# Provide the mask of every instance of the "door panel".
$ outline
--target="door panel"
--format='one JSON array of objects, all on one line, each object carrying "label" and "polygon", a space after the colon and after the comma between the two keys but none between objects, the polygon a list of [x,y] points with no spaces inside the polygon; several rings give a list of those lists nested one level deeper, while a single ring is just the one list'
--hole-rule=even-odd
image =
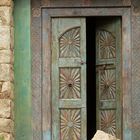
[{"label": "door panel", "polygon": [[53,18],[52,21],[52,48],[51,46],[52,54],[52,109],[52,140],[86,140],[86,63],[85,65],[86,59],[86,37],[85,18]]},{"label": "door panel", "polygon": [[96,25],[96,73],[97,71],[96,78],[96,88],[97,86],[96,93],[97,97],[96,101],[97,107],[96,106],[97,112],[97,128],[113,135],[115,135],[119,138],[121,138],[121,117],[122,119],[121,112],[121,63],[120,65],[121,59],[121,29],[120,18],[115,17],[117,18],[107,18],[99,20],[98,21]]}]

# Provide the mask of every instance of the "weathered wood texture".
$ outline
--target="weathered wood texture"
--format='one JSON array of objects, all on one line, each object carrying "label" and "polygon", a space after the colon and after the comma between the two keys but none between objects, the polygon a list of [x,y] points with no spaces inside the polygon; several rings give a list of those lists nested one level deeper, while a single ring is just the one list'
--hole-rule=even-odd
[{"label": "weathered wood texture", "polygon": [[104,7],[107,6],[105,7],[113,6],[111,7],[122,6],[129,6],[131,5],[131,1],[129,0],[42,0],[41,3],[43,7],[86,7],[84,6],[91,7]]},{"label": "weathered wood texture", "polygon": [[86,140],[86,84],[86,64],[83,62],[86,62],[86,29],[85,18],[56,18],[52,20],[52,43],[51,47],[52,53],[52,61],[51,59],[52,65],[52,82],[51,80],[52,86],[52,140],[55,140],[59,138],[62,140],[66,139],[73,140]]},{"label": "weathered wood texture", "polygon": [[121,56],[121,50],[122,48],[121,43],[122,45],[121,36],[121,21],[119,17],[104,17],[97,19],[96,20],[96,82],[96,99],[97,105],[96,103],[97,112],[97,116],[96,120],[97,124],[97,129],[99,130],[103,130],[103,131],[112,135],[116,136],[121,139],[122,127],[121,121],[122,115],[121,111],[122,107],[122,95],[121,78],[122,80],[121,73],[121,61],[122,63]]},{"label": "weathered wood texture", "polygon": [[51,25],[51,19],[47,12],[46,14],[42,11],[42,44],[42,66],[43,64],[42,69],[42,132],[43,140],[51,140],[52,131],[51,133],[52,125],[51,127],[52,119],[52,112],[51,107],[53,106],[52,104],[51,97],[52,99],[51,88],[51,60],[51,46],[50,48],[51,40],[51,31],[50,33]]},{"label": "weathered wood texture", "polygon": [[32,55],[32,110],[33,128],[33,139],[36,140],[41,140],[42,138],[42,110],[41,112],[42,104],[41,100],[42,88],[42,77],[41,79],[42,64],[41,66],[42,60],[41,56],[42,51],[41,40],[41,14],[40,1],[36,0],[38,1],[32,1],[31,18],[32,19],[31,24],[31,37],[32,45],[31,43]]},{"label": "weathered wood texture", "polygon": [[132,19],[132,44],[133,48],[132,55],[132,129],[133,135],[132,140],[138,140],[140,137],[140,105],[140,1],[138,0],[133,0],[133,4]]},{"label": "weathered wood texture", "polygon": [[[33,55],[33,61],[32,69],[34,73],[32,79],[33,84],[32,85],[38,92],[34,89],[32,93],[35,98],[33,96],[33,103],[34,109],[32,110],[36,112],[33,113],[33,123],[35,124],[33,129],[34,133],[34,140],[41,140],[41,134],[45,140],[46,139],[50,140],[51,134],[51,96],[50,81],[51,77],[50,76],[51,72],[50,63],[50,27],[51,29],[50,22],[50,17],[52,16],[56,17],[81,16],[123,16],[123,32],[124,34],[122,43],[123,45],[122,53],[124,54],[123,61],[122,66],[123,64],[123,74],[122,72],[123,81],[122,83],[124,96],[123,97],[123,121],[124,119],[123,126],[124,133],[123,136],[124,140],[131,140],[131,129],[130,131],[131,125],[131,73],[131,55],[130,21],[130,15],[129,10],[120,9],[116,8],[115,9],[107,8],[100,9],[96,8],[91,9],[85,8],[83,10],[79,9],[66,9],[65,12],[61,9],[45,10],[44,8],[45,18],[43,21],[43,33],[42,31],[43,39],[43,44],[42,42],[43,47],[41,49],[41,26],[40,28],[41,22],[41,8],[38,0],[34,0],[32,4],[32,23],[33,41],[32,47]],[[110,2],[110,4],[104,1],[103,0],[102,4],[97,2],[93,6],[93,2],[89,1],[83,1],[79,2],[75,1],[73,2],[67,1],[63,1],[63,5],[60,1],[51,1],[42,1],[42,7],[76,7],[89,6],[94,7],[92,6],[98,7],[102,6],[105,7],[112,6],[110,7],[121,6],[130,6],[130,1],[124,1],[122,2],[118,0],[118,2]],[[39,118],[36,119],[36,114],[41,113],[41,109],[42,109],[43,116],[39,115]],[[40,76],[42,70],[42,83]],[[134,103],[138,106],[138,101]],[[35,78],[38,81],[33,82]],[[134,117],[135,121],[138,117]],[[41,64],[43,64],[42,69],[41,68]],[[39,132],[42,131],[43,135]],[[135,12],[136,15],[139,12]],[[43,57],[41,59],[41,53]],[[38,70],[34,70],[36,67]],[[42,116],[42,122],[40,121]],[[138,134],[138,131],[134,133]],[[42,90],[40,89],[42,85]],[[41,94],[43,95],[41,99]],[[137,98],[135,96],[135,101]],[[138,111],[134,113],[138,113]],[[40,110],[38,111],[39,107]],[[127,76],[127,81],[126,79]],[[138,95],[138,90],[137,93]],[[135,138],[136,140],[136,135]]]},{"label": "weathered wood texture", "polygon": [[[122,56],[122,78],[123,100],[122,98],[123,104],[123,139],[126,140],[131,140],[131,46],[130,25],[130,9],[116,8],[115,9],[111,8],[108,9],[104,8],[98,9],[100,8],[96,8],[90,9],[86,8],[82,9],[78,8],[76,9],[65,9],[66,12],[63,11],[65,10],[55,9],[43,9],[43,14],[47,16],[48,17],[69,17],[73,16],[78,17],[82,15],[83,16],[108,16],[112,15],[117,16],[122,16],[122,28],[123,32],[122,45],[122,54],[125,54],[123,55]],[[45,39],[43,39],[43,46],[49,47],[50,49],[50,44],[46,43],[48,42],[47,38]],[[49,28],[48,26],[43,26],[43,30],[44,29],[49,33],[51,30],[50,26]],[[47,21],[46,24],[50,23],[52,21],[48,18],[50,20],[45,20]],[[44,59],[44,63],[46,60],[47,59]],[[44,86],[46,85],[44,84],[43,84]],[[47,27],[47,31],[46,28],[46,27]],[[43,33],[44,36],[44,31]],[[45,98],[45,93],[44,96]],[[44,106],[47,107],[49,106]],[[85,11],[86,9],[86,13]],[[126,79],[127,77],[127,81]]]}]

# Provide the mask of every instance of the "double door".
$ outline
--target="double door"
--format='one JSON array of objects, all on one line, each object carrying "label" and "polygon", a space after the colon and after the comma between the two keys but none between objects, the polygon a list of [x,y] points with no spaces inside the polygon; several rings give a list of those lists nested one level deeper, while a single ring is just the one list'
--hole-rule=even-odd
[{"label": "double door", "polygon": [[92,32],[95,32],[95,45],[93,46],[95,51],[96,56],[89,56],[93,58],[93,64],[96,59],[96,83],[92,83],[97,87],[88,93],[87,92],[87,80],[88,82],[87,74],[90,76],[90,73],[87,73],[87,56],[87,43],[86,39],[88,38],[86,30],[86,18],[77,18],[52,18],[51,27],[52,27],[51,32],[51,80],[52,94],[51,98],[52,106],[52,140],[86,140],[88,132],[87,131],[87,95],[94,94],[91,97],[95,96],[97,98],[92,101],[96,103],[96,112],[91,112],[96,114],[96,129],[102,130],[113,135],[116,135],[119,139],[121,136],[121,122],[122,118],[121,107],[121,44],[121,27],[120,18],[108,18],[100,19],[95,18],[95,30]]}]

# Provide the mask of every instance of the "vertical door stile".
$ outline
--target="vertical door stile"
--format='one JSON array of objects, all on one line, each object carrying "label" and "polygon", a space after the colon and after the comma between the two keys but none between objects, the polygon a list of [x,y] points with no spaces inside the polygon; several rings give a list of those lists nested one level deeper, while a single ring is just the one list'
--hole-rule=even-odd
[{"label": "vertical door stile", "polygon": [[[122,76],[121,71],[121,48],[122,44],[121,39],[121,31],[122,33],[121,26],[121,21],[120,19],[116,19],[116,32],[117,30],[116,34],[117,38],[116,39],[116,47],[117,45],[119,49],[116,49],[116,55],[117,53],[116,62],[116,81],[117,79],[116,86],[116,93],[118,93],[117,99],[116,97],[117,102],[116,107],[117,105],[116,115],[120,115],[116,118],[117,125],[116,130],[118,133],[119,134],[121,134],[122,130],[121,122],[122,118],[122,105],[121,107],[122,103],[122,94],[121,96],[122,90],[121,92],[122,87],[121,87],[122,85],[121,80]],[[121,135],[120,136],[121,138]]]},{"label": "vertical door stile", "polygon": [[51,47],[52,53],[52,75],[51,73],[52,79],[52,140],[86,140],[86,66],[85,61],[86,63],[86,37],[85,18],[52,18],[52,43]]},{"label": "vertical door stile", "polygon": [[[59,54],[58,56],[59,50],[58,45],[58,41],[56,37],[57,35],[57,23],[54,27],[53,25],[52,32],[53,32],[52,37],[53,38],[52,45],[54,47],[50,48],[52,49],[52,77],[51,75],[52,82],[52,86],[53,84],[52,89],[52,117],[54,113],[55,115],[55,119],[52,120],[52,132],[56,132],[51,134],[53,135],[52,136],[54,140],[58,138],[59,134],[58,130],[59,126],[59,122],[58,124],[59,118],[59,108],[57,108],[58,104],[58,100],[59,96],[58,92],[60,91],[58,91],[59,87],[59,73],[58,60]],[[55,21],[52,20],[52,24],[55,24]]]}]

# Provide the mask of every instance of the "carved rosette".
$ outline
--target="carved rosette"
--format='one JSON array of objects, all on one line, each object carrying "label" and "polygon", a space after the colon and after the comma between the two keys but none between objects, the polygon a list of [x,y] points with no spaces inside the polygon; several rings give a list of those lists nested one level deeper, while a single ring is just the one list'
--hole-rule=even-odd
[{"label": "carved rosette", "polygon": [[75,98],[80,98],[80,83],[81,79],[80,68],[61,68],[60,71],[60,98],[68,99]]},{"label": "carved rosette", "polygon": [[116,93],[116,85],[115,70],[113,69],[111,70],[105,70],[100,72],[100,91],[101,95],[100,95],[101,97],[99,98],[104,99],[115,99]]},{"label": "carved rosette", "polygon": [[32,8],[32,16],[35,17],[40,17],[41,15],[41,8],[40,7],[38,8]]},{"label": "carved rosette", "polygon": [[99,58],[104,59],[108,59],[115,58],[116,56],[116,40],[114,36],[113,37],[112,33],[109,32],[104,30],[101,30],[97,32],[97,40],[98,38],[97,42],[99,47]]},{"label": "carved rosette", "polygon": [[59,45],[60,49],[59,52],[60,50],[59,54],[60,52],[60,57],[69,57],[67,58],[76,57],[80,57],[80,27],[76,27],[68,30],[64,33],[63,33],[59,39]]},{"label": "carved rosette", "polygon": [[113,110],[107,110],[105,111],[101,111],[100,116],[101,120],[100,121],[100,129],[107,133],[108,133],[114,136],[116,135],[116,122],[115,111]]},{"label": "carved rosette", "polygon": [[60,133],[61,140],[80,140],[81,138],[80,139],[81,135],[81,113],[80,109],[63,109],[62,111],[61,109],[60,123],[61,135]]}]

